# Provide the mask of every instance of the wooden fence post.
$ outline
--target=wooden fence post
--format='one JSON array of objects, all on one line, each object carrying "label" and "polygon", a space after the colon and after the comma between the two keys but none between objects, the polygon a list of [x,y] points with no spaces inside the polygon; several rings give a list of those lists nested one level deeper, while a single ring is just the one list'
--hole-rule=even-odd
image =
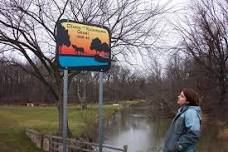
[{"label": "wooden fence post", "polygon": [[126,145],[123,146],[124,152],[127,152],[128,146]]}]

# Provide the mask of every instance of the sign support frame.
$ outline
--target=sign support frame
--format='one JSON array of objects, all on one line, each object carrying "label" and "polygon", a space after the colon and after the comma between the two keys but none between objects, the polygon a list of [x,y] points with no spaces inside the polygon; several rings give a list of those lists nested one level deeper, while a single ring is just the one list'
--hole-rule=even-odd
[{"label": "sign support frame", "polygon": [[91,24],[87,24],[80,22],[64,19],[62,19],[57,22],[56,44],[56,55],[58,67],[64,71],[63,82],[63,101],[62,105],[61,105],[63,109],[62,114],[63,115],[62,122],[63,122],[62,127],[62,151],[67,152],[68,150],[67,146],[68,142],[67,139],[68,133],[68,115],[68,70],[76,70],[99,71],[99,102],[98,106],[99,131],[99,152],[102,152],[104,133],[103,134],[104,126],[104,116],[103,93],[103,72],[107,71],[111,66],[111,34],[110,30],[106,27],[99,25]]},{"label": "sign support frame", "polygon": [[99,72],[99,152],[102,152],[103,138],[103,121],[104,117],[103,106],[103,72]]},{"label": "sign support frame", "polygon": [[63,80],[64,80],[63,84],[64,82],[63,87],[63,128],[62,132],[63,138],[63,152],[67,152],[68,151],[67,148],[67,124],[68,120],[67,115],[68,111],[67,107],[68,97],[68,69],[64,69],[64,75]]}]

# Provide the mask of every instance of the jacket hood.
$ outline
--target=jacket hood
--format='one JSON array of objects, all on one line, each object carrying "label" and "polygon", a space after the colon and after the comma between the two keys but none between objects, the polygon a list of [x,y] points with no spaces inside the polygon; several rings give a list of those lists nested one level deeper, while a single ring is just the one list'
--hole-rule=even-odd
[{"label": "jacket hood", "polygon": [[193,109],[199,114],[200,114],[202,110],[201,110],[200,106],[189,106],[189,108]]},{"label": "jacket hood", "polygon": [[194,110],[199,114],[200,114],[202,110],[201,110],[200,106],[192,106],[187,105],[183,106],[178,109],[178,113],[179,113],[188,109],[193,109]]}]

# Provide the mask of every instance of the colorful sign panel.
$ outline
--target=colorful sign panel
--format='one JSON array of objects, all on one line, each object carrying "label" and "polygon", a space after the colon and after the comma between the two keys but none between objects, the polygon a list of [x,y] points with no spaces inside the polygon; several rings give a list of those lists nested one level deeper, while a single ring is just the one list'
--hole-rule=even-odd
[{"label": "colorful sign panel", "polygon": [[61,69],[73,69],[84,70],[101,71],[105,71],[109,69],[111,64],[111,54],[110,33],[107,28],[96,25],[90,25],[77,22],[73,21],[69,21],[64,19],[65,20],[60,20],[57,24],[57,35],[56,39],[57,43],[57,58],[58,64]]}]

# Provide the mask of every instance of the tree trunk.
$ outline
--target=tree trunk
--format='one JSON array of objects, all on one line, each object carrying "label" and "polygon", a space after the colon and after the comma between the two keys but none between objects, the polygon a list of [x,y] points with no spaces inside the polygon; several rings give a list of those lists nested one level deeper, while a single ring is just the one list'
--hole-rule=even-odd
[{"label": "tree trunk", "polygon": [[[59,101],[58,107],[59,121],[58,135],[61,136],[63,135],[63,102],[61,101]],[[69,127],[69,123],[67,119],[67,130],[68,138],[72,136],[72,133]]]},{"label": "tree trunk", "polygon": [[62,96],[58,102],[57,101],[58,106],[57,104],[58,109],[59,123],[58,131],[58,135],[60,136],[64,135],[62,134],[63,132],[63,105]]},{"label": "tree trunk", "polygon": [[81,93],[83,91],[82,95],[81,96],[80,89],[79,82],[77,85],[77,95],[81,105],[81,109],[83,110],[87,108],[86,95],[86,84],[84,81],[83,86],[83,90],[82,88]]},{"label": "tree trunk", "polygon": [[219,101],[219,105],[223,105],[227,103],[224,103],[226,94],[226,90],[225,81],[226,71],[225,73],[226,69],[226,65],[225,63],[227,62],[220,62],[220,67],[218,76],[219,82],[219,88],[220,94]]},{"label": "tree trunk", "polygon": [[220,96],[219,101],[219,105],[223,105],[227,103],[224,103],[226,94],[225,82],[224,79],[221,79],[219,83]]}]

